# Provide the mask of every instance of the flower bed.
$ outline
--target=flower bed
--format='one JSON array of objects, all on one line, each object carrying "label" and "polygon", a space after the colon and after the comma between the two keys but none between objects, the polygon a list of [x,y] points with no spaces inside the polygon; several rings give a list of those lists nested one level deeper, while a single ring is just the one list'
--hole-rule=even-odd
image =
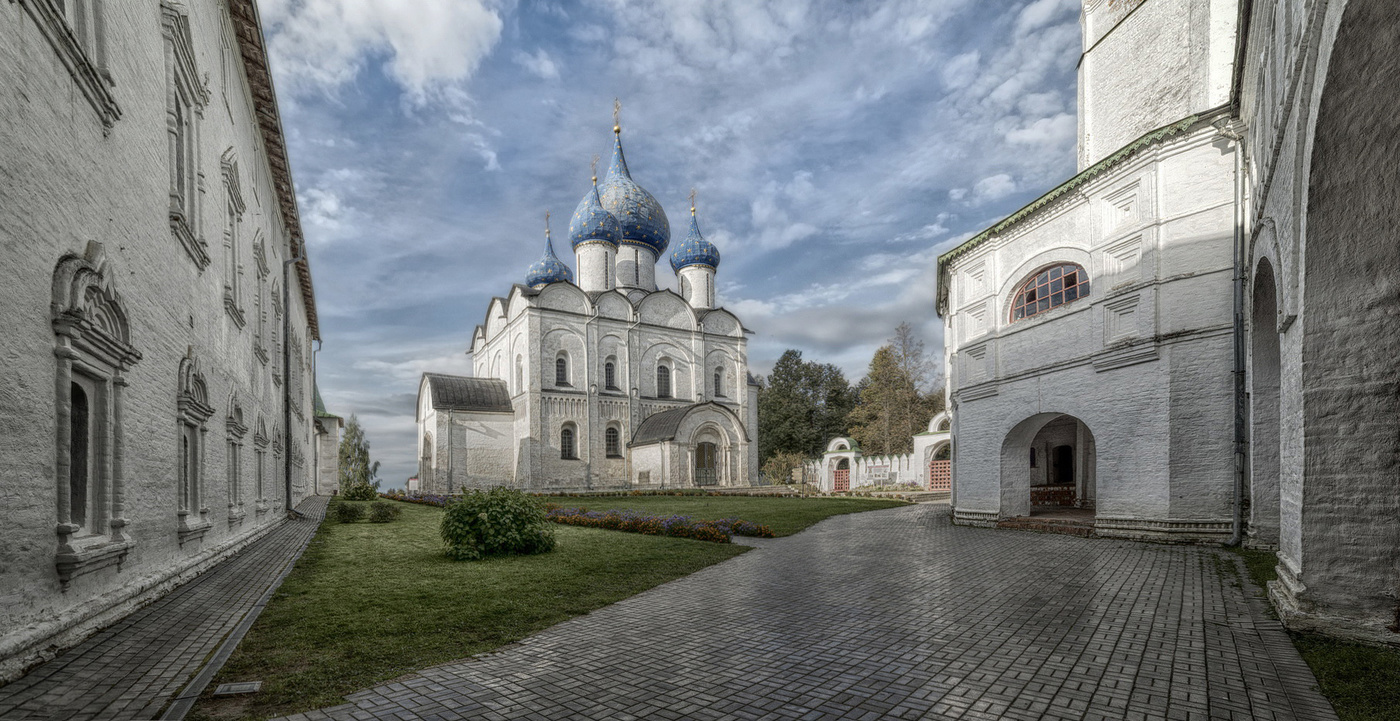
[{"label": "flower bed", "polygon": [[690,517],[677,515],[665,516],[648,515],[629,510],[590,511],[580,508],[563,508],[550,506],[548,510],[548,520],[563,524],[652,535],[662,535],[729,544],[733,535],[771,538],[775,536],[769,527],[738,519],[697,520]]},{"label": "flower bed", "polygon": [[[663,516],[650,515],[628,510],[590,511],[583,508],[563,508],[553,504],[546,504],[547,516],[550,521],[561,524],[653,535],[662,535],[729,544],[733,535],[763,538],[775,538],[773,531],[767,526],[735,518],[715,520],[696,520],[688,516],[673,515]],[[399,501],[439,507],[445,507],[458,498],[453,496],[422,494],[409,495],[397,490],[379,493],[384,498]]]}]

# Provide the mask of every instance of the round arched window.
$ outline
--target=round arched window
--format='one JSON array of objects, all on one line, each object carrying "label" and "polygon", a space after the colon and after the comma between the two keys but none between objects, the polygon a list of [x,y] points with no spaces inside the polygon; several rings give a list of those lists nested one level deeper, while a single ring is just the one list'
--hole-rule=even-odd
[{"label": "round arched window", "polygon": [[1091,287],[1087,273],[1078,264],[1066,263],[1045,268],[1026,280],[1016,293],[1013,302],[1011,316],[1012,322],[1026,318],[1089,295]]}]

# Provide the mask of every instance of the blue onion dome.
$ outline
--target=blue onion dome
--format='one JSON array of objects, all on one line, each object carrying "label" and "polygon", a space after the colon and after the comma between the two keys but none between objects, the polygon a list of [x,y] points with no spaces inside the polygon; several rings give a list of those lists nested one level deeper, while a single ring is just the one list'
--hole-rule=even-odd
[{"label": "blue onion dome", "polygon": [[669,222],[662,207],[650,193],[632,180],[625,160],[620,139],[620,126],[614,125],[615,145],[610,168],[600,191],[602,207],[616,218],[621,227],[620,243],[649,247],[657,258],[661,257],[669,245],[670,231]]},{"label": "blue onion dome", "polygon": [[695,209],[692,205],[690,230],[686,238],[671,254],[671,265],[674,271],[679,272],[682,268],[695,265],[703,265],[717,270],[720,260],[720,253],[715,245],[703,238],[700,232],[695,214]]},{"label": "blue onion dome", "polygon": [[573,282],[573,275],[568,266],[558,259],[554,251],[548,227],[548,215],[546,215],[546,232],[547,242],[544,256],[529,267],[526,276],[526,285],[533,288],[555,282]]},{"label": "blue onion dome", "polygon": [[579,203],[571,219],[569,226],[569,239],[575,251],[582,245],[592,242],[600,242],[616,247],[622,235],[617,218],[603,208],[595,174],[593,178],[593,186]]}]

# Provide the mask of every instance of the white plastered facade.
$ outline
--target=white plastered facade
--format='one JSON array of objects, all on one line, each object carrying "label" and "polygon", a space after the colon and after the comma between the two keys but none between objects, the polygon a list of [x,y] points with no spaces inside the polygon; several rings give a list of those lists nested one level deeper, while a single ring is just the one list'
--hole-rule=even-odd
[{"label": "white plastered facade", "polygon": [[[1277,550],[1279,580],[1270,584],[1270,596],[1288,626],[1395,645],[1400,637],[1400,499],[1395,483],[1400,462],[1400,302],[1393,291],[1400,273],[1396,168],[1400,163],[1400,97],[1392,82],[1400,67],[1394,44],[1400,6],[1379,0],[1261,0],[1245,5],[1209,0],[1086,1],[1080,93],[1080,176],[940,259],[940,313],[945,317],[949,399],[955,409],[954,514],[960,523],[990,524],[1026,511],[1019,479],[1026,475],[1025,443],[1046,423],[1071,415],[1091,430],[1096,470],[1096,529],[1100,535],[1233,542]],[[1094,280],[1091,296],[1029,319],[1010,323],[1007,305],[1018,285],[1043,262],[1080,263]],[[1134,187],[1147,192],[1129,213],[1119,201]],[[1234,313],[1234,275],[1241,279],[1239,314]]]}]

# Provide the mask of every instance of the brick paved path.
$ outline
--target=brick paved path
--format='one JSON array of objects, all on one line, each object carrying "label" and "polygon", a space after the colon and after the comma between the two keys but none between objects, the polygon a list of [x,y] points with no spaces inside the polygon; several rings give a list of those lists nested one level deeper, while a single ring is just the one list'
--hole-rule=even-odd
[{"label": "brick paved path", "polygon": [[1293,719],[1319,721],[1336,718],[1285,635],[1241,582],[1236,559],[1223,551],[951,526],[944,507],[924,505],[831,518],[807,531],[557,626],[492,654],[447,664],[349,697],[352,703],[293,717],[299,719],[426,718],[769,719]]},{"label": "brick paved path", "polygon": [[224,562],[15,681],[0,688],[0,718],[9,720],[48,719],[154,719],[178,691],[193,677],[224,638],[237,625],[310,538],[324,514],[328,497],[311,497],[297,507],[308,519],[283,523]]}]

